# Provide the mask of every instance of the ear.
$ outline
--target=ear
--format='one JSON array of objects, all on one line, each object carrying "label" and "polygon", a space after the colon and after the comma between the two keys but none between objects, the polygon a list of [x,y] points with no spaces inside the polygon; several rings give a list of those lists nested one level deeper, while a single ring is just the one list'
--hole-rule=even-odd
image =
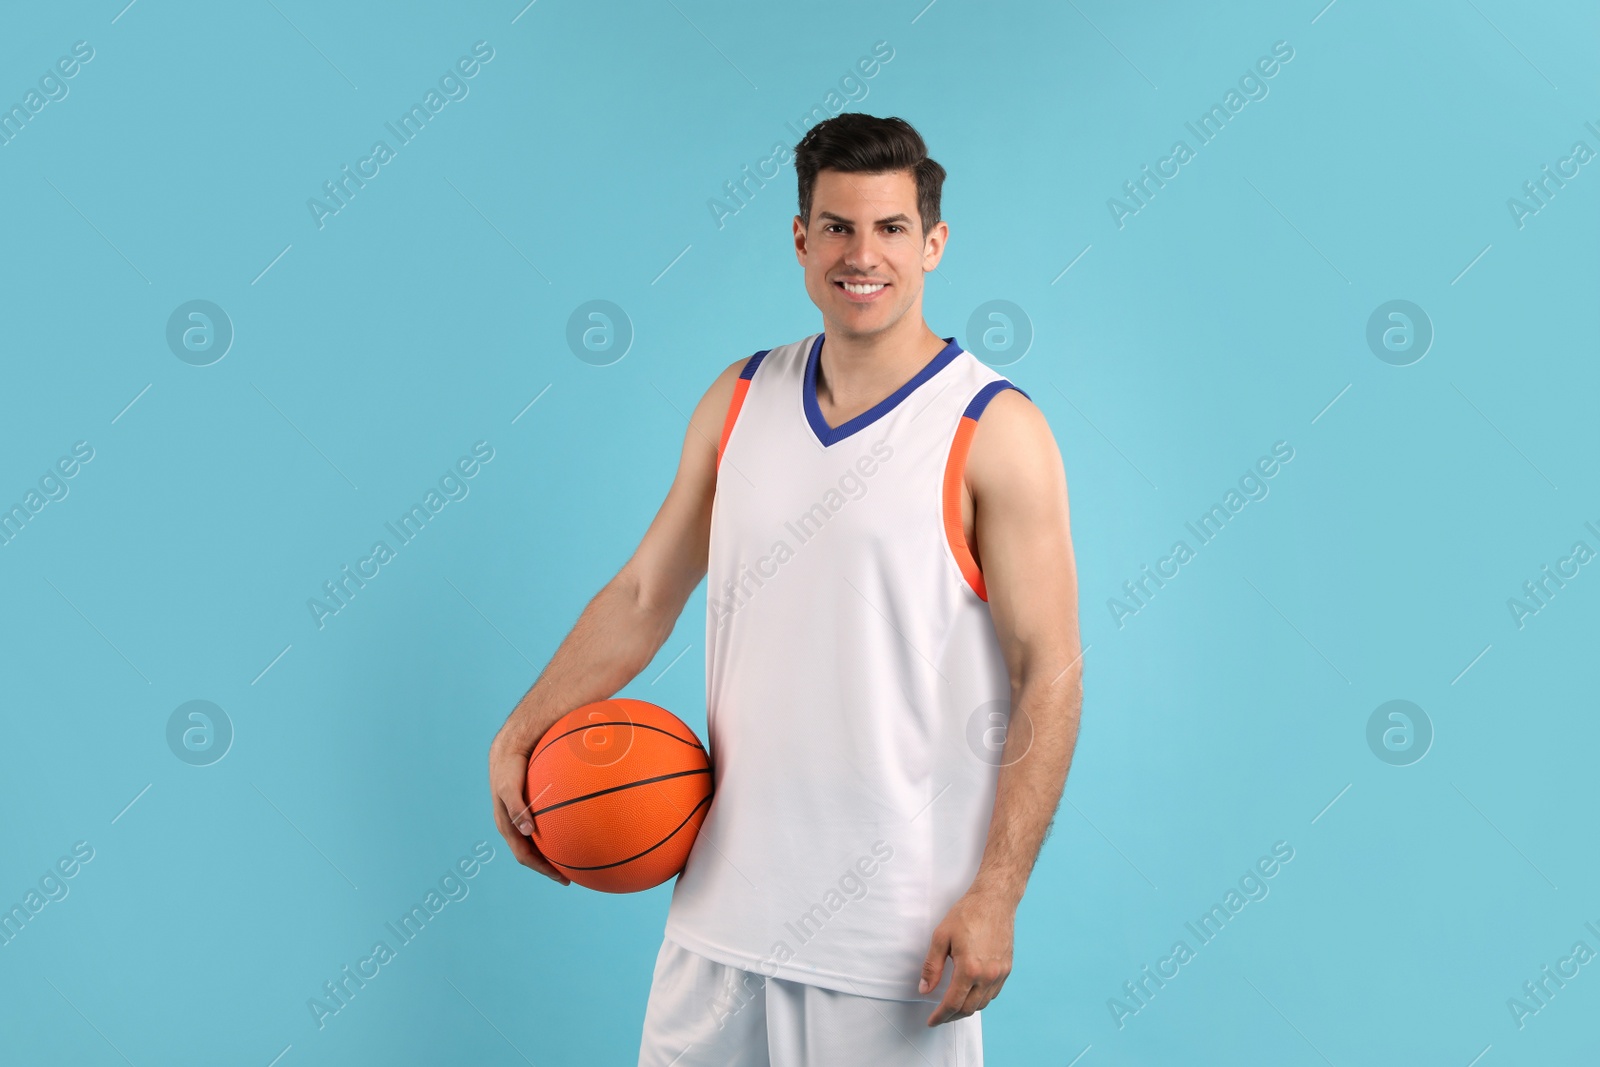
[{"label": "ear", "polygon": [[923,261],[923,272],[930,272],[936,269],[941,261],[948,237],[949,229],[948,224],[941,219],[928,233],[924,240]]}]

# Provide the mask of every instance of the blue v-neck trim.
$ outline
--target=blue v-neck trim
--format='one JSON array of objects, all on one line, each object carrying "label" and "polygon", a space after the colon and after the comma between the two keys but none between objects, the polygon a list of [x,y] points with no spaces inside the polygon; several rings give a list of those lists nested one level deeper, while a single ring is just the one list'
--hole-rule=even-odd
[{"label": "blue v-neck trim", "polygon": [[953,338],[945,338],[946,346],[904,384],[873,407],[835,427],[829,427],[822,415],[816,395],[816,377],[820,351],[826,334],[819,333],[812,345],[807,358],[803,382],[803,398],[806,417],[814,434],[820,443],[826,447],[846,438],[876,421],[893,409],[916,389],[954,359],[962,350]]}]

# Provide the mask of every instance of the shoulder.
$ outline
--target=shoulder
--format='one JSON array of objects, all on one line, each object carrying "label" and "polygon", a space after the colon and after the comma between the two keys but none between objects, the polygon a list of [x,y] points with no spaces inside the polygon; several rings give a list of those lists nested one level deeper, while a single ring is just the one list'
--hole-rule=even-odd
[{"label": "shoulder", "polygon": [[738,383],[752,357],[744,356],[728,364],[721,370],[705,392],[697,408],[693,421],[715,441],[722,428],[722,423],[731,403]]},{"label": "shoulder", "polygon": [[977,499],[986,491],[996,494],[1049,492],[1053,486],[1064,483],[1063,465],[1058,446],[1046,417],[1033,401],[1015,388],[1002,388],[992,396],[979,414],[967,460],[965,478],[969,489]]},{"label": "shoulder", "polygon": [[1018,457],[1043,450],[1054,452],[1056,448],[1053,433],[1044,414],[1030,398],[1005,379],[996,379],[990,386],[995,390],[977,414],[978,428],[974,434],[973,450],[981,448],[998,456],[1015,452]]},{"label": "shoulder", "polygon": [[719,373],[711,386],[712,390],[720,389],[731,391],[733,385],[740,377],[753,360],[753,356],[743,356],[726,365]]},{"label": "shoulder", "polygon": [[741,382],[747,388],[756,370],[774,350],[761,350],[734,360],[722,369],[704,393],[691,417],[690,433],[709,445],[713,456],[720,454],[723,440],[737,415]]}]

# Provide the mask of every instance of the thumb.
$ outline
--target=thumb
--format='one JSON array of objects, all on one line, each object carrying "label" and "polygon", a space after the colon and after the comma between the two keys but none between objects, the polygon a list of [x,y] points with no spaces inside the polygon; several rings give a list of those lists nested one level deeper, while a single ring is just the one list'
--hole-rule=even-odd
[{"label": "thumb", "polygon": [[525,836],[530,836],[533,830],[531,807],[524,799],[523,791],[519,783],[502,790],[499,798],[513,824]]},{"label": "thumb", "polygon": [[950,947],[950,939],[941,928],[935,931],[929,951],[923,963],[919,985],[919,993],[925,994],[936,986],[939,982]]}]

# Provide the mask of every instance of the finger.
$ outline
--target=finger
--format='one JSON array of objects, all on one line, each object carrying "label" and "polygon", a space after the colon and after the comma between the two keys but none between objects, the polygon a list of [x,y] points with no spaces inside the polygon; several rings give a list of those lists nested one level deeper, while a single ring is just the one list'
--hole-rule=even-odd
[{"label": "finger", "polygon": [[919,993],[925,994],[935,987],[939,982],[950,947],[950,938],[940,929],[936,929],[932,937],[930,948],[925,958],[919,983]]},{"label": "finger", "polygon": [[519,863],[530,867],[535,860],[535,852],[529,838],[521,834],[511,823],[502,804],[496,799],[494,806],[494,814],[497,828]]},{"label": "finger", "polygon": [[522,834],[531,835],[533,828],[533,818],[531,812],[531,806],[524,798],[524,784],[519,773],[512,771],[495,775],[494,788],[496,798],[509,815],[511,821]]},{"label": "finger", "polygon": [[991,999],[992,984],[977,982],[974,986],[955,1015],[954,1019],[962,1019],[970,1016],[983,1008]]},{"label": "finger", "polygon": [[989,990],[984,1004],[980,1005],[980,1011],[999,996],[1006,981],[1009,972],[1006,974],[1002,974],[991,986]]},{"label": "finger", "polygon": [[539,851],[529,837],[523,835],[514,828],[502,805],[497,802],[495,814],[497,826],[519,863],[563,885],[570,884],[571,879],[553,867]]},{"label": "finger", "polygon": [[962,1009],[968,1014],[983,1010],[998,996],[1009,974],[1009,964],[993,979],[986,982],[980,982]]},{"label": "finger", "polygon": [[958,962],[950,984],[943,998],[930,1016],[928,1022],[928,1026],[937,1026],[954,1018],[974,986],[974,976],[965,972]]},{"label": "finger", "polygon": [[535,828],[530,804],[524,798],[528,758],[521,754],[507,754],[492,750],[490,768],[491,788],[495,797],[494,812],[497,827],[519,863],[563,885],[570,884],[570,879],[553,867],[539,851],[531,838]]},{"label": "finger", "polygon": [[[534,829],[530,805],[521,805],[509,810],[508,823],[515,824],[522,842],[531,856],[533,861],[524,864],[563,884],[570,884],[570,879],[553,868],[539,850],[536,844],[530,839]],[[502,802],[500,806],[504,811],[506,805]],[[517,800],[521,800],[519,791]]]},{"label": "finger", "polygon": [[517,858],[522,864],[564,886],[570,884],[571,879],[553,866],[529,839],[518,834],[517,839],[520,843],[521,851]]}]

